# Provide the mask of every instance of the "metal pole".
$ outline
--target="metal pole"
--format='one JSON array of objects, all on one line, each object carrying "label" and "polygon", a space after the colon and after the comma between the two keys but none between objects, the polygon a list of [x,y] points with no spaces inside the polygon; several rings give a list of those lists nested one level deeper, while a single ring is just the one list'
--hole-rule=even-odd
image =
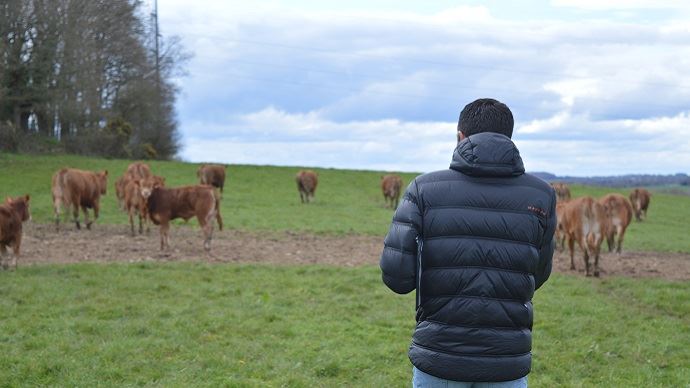
[{"label": "metal pole", "polygon": [[156,0],[154,2],[155,31],[155,54],[156,76],[156,80],[158,92],[160,93],[160,75],[159,52],[159,35],[158,12],[158,6],[157,8],[158,1]]}]

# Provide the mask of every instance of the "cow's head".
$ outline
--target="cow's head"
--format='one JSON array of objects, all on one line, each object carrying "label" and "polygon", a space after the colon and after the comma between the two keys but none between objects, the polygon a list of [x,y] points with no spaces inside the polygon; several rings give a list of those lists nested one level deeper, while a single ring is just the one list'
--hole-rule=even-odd
[{"label": "cow's head", "polygon": [[27,195],[17,197],[15,198],[7,197],[5,203],[9,205],[13,210],[13,211],[19,215],[20,219],[24,222],[31,219],[29,200],[30,202],[30,194],[25,194]]},{"label": "cow's head", "polygon": [[100,193],[101,195],[105,195],[107,190],[107,182],[108,172],[109,171],[105,170],[97,174],[100,187]]},{"label": "cow's head", "polygon": [[137,181],[138,183],[141,195],[144,199],[148,199],[156,188],[163,187],[164,185],[165,179],[161,177],[156,176],[152,177]]}]

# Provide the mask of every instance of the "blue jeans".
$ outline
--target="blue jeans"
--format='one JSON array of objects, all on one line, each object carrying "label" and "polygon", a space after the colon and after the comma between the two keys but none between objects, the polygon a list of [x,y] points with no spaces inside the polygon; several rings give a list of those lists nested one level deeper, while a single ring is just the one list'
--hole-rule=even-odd
[{"label": "blue jeans", "polygon": [[423,372],[414,367],[413,368],[413,388],[525,388],[528,386],[527,381],[527,376],[521,378],[516,380],[503,382],[480,382],[476,383],[468,382],[460,382],[442,379]]}]

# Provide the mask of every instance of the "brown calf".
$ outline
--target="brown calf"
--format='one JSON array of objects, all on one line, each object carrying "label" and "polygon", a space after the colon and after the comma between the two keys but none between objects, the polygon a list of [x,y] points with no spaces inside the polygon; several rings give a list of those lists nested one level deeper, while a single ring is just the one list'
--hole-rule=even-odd
[{"label": "brown calf", "polygon": [[296,181],[300,197],[302,203],[310,203],[310,198],[313,200],[318,183],[318,178],[317,174],[313,171],[309,170],[301,170],[296,176]]},{"label": "brown calf", "polygon": [[620,255],[626,230],[632,219],[633,215],[633,210],[631,205],[627,198],[619,194],[613,193],[605,196],[599,199],[599,203],[604,207],[608,220],[608,230],[606,234],[606,238],[609,252],[613,251],[613,246],[616,245],[616,252]]},{"label": "brown calf", "polygon": [[218,165],[208,165],[202,165],[198,168],[197,173],[197,177],[199,178],[200,184],[205,185],[210,185],[215,187],[219,189],[222,194],[226,175],[226,166]]},{"label": "brown calf", "polygon": [[599,276],[599,261],[601,245],[608,230],[608,220],[603,206],[591,197],[584,197],[575,199],[564,204],[562,220],[563,228],[568,240],[571,262],[571,270],[575,270],[574,257],[574,244],[577,243],[584,253],[584,257],[586,276],[591,276],[590,264],[589,261],[590,257],[594,257],[594,263],[593,276]]},{"label": "brown calf", "polygon": [[651,193],[647,190],[643,188],[635,188],[631,193],[629,197],[634,211],[635,217],[637,221],[642,221],[643,215],[645,220],[647,217],[647,211],[650,203],[651,197]]},{"label": "brown calf", "polygon": [[564,183],[551,183],[551,185],[554,189],[556,193],[557,199],[559,201],[569,201],[571,198],[571,194],[568,186]]},{"label": "brown calf", "polygon": [[[81,228],[79,220],[79,208],[83,210],[86,225],[89,230],[92,223],[98,218],[100,205],[100,195],[106,195],[108,170],[101,172],[94,172],[75,169],[64,168],[56,172],[52,178],[52,194],[55,218],[56,229],[59,229],[61,206],[64,204],[67,208],[72,207],[74,220],[78,230]],[[92,208],[94,213],[94,221],[89,221],[87,209]]]},{"label": "brown calf", "polygon": [[394,209],[397,208],[402,187],[403,183],[401,177],[397,175],[390,174],[381,177],[381,187],[386,205],[389,206],[390,201],[390,207]]},{"label": "brown calf", "polygon": [[153,187],[142,187],[142,194],[146,190],[150,190],[147,200],[147,207],[149,216],[155,225],[160,225],[160,242],[162,250],[169,246],[169,234],[170,221],[179,217],[186,221],[191,218],[196,216],[204,235],[204,249],[209,252],[213,230],[213,217],[217,220],[222,231],[222,221],[219,204],[219,195],[212,186],[204,185],[188,186],[176,188],[165,188],[154,185]]},{"label": "brown calf", "polygon": [[[31,218],[29,206],[30,197],[29,194],[15,198],[8,197],[5,202],[0,207],[0,265],[3,269],[7,269],[11,266],[17,269],[17,259],[20,253],[22,234],[22,223]],[[4,257],[7,253],[7,246],[12,248],[13,252],[13,256],[11,260],[5,261]]]},{"label": "brown calf", "polygon": [[124,210],[128,212],[132,236],[135,235],[133,218],[135,214],[138,216],[139,224],[139,234],[143,234],[143,227],[142,223],[145,223],[148,231],[148,214],[146,202],[152,187],[161,187],[165,186],[165,178],[157,176],[152,176],[148,178],[130,180],[126,181],[125,189]]}]

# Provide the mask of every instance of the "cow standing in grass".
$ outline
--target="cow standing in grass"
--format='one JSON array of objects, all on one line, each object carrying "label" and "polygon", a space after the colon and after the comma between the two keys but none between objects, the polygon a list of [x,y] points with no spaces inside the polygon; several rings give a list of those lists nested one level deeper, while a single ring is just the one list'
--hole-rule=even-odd
[{"label": "cow standing in grass", "polygon": [[634,211],[637,222],[647,218],[647,211],[650,203],[651,197],[651,193],[647,190],[643,188],[636,188],[631,193],[629,197]]},{"label": "cow standing in grass", "polygon": [[[94,172],[68,168],[64,168],[56,172],[52,178],[52,195],[55,218],[56,229],[59,229],[59,225],[62,205],[73,210],[73,221],[75,222],[77,229],[81,229],[79,218],[79,209],[81,208],[84,214],[84,219],[87,229],[91,228],[92,223],[96,221],[99,215],[100,203],[100,197],[106,194],[108,171]],[[90,222],[87,209],[93,209],[94,215],[94,220]]]},{"label": "cow standing in grass", "polygon": [[170,221],[180,217],[186,221],[196,216],[204,236],[204,249],[210,252],[213,229],[213,218],[217,220],[220,230],[222,230],[222,218],[220,212],[219,195],[213,187],[206,185],[189,186],[174,188],[166,188],[155,184],[151,185],[148,181],[144,181],[141,187],[142,194],[147,200],[147,208],[149,216],[153,223],[160,226],[160,243],[161,251],[169,247],[169,235]]},{"label": "cow standing in grass", "polygon": [[226,175],[226,166],[220,165],[215,165],[208,164],[204,165],[201,165],[197,171],[197,176],[201,185],[210,185],[219,189],[222,194],[223,192]]},{"label": "cow standing in grass", "polygon": [[403,184],[401,177],[397,175],[391,174],[389,175],[381,176],[381,187],[386,205],[394,209],[398,207],[399,198],[401,193],[401,189]]},{"label": "cow standing in grass", "polygon": [[[571,264],[571,270],[575,270],[574,257],[574,245],[576,242],[584,253],[585,271],[587,276],[599,276],[599,262],[601,245],[608,231],[608,219],[604,207],[590,196],[575,199],[566,203],[562,210],[563,214],[562,219],[563,228],[566,235],[570,254]],[[593,269],[590,265],[590,258],[594,258]]]},{"label": "cow standing in grass", "polygon": [[609,252],[613,250],[614,244],[616,247],[616,252],[620,255],[626,230],[632,219],[633,215],[633,209],[627,198],[619,194],[613,193],[605,196],[599,199],[599,203],[604,207],[609,223],[609,228],[606,234],[606,238]]},{"label": "cow standing in grass", "polygon": [[127,181],[124,192],[125,197],[124,202],[124,210],[128,213],[131,230],[131,235],[135,235],[133,218],[137,214],[139,222],[139,234],[143,233],[143,224],[146,224],[147,233],[149,229],[148,222],[147,199],[142,192],[142,187],[165,187],[165,178],[157,176],[152,176],[148,178],[129,180]]},{"label": "cow standing in grass", "polygon": [[313,202],[315,193],[318,183],[318,178],[317,174],[313,171],[309,170],[301,170],[296,176],[296,181],[300,197],[302,203],[310,203],[310,197]]},{"label": "cow standing in grass", "polygon": [[[17,260],[20,254],[21,243],[23,230],[23,222],[31,219],[29,203],[31,197],[28,195],[12,198],[8,197],[4,203],[0,207],[0,265],[4,269],[8,269],[11,265],[15,270],[17,267]],[[5,257],[7,253],[7,247],[11,247],[13,251],[13,256],[11,260],[5,261]]]},{"label": "cow standing in grass", "polygon": [[118,202],[119,208],[126,211],[125,202],[125,189],[128,183],[133,180],[149,178],[153,176],[149,165],[142,162],[135,162],[130,164],[129,164],[123,175],[115,181],[115,191]]}]

